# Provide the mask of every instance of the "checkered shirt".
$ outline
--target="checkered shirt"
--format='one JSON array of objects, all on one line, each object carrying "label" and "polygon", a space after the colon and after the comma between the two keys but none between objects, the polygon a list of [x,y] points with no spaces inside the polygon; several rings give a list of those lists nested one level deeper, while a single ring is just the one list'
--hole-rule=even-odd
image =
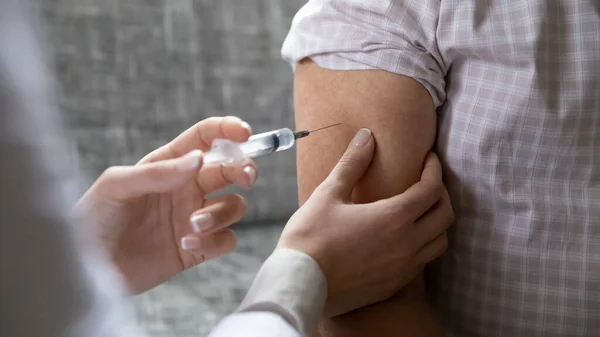
[{"label": "checkered shirt", "polygon": [[446,182],[455,208],[456,220],[449,233],[450,246],[447,255],[429,267],[427,281],[433,295],[432,304],[449,336],[558,336],[600,336],[600,0],[594,0],[461,0],[311,0],[297,13],[283,48],[283,57],[293,64],[308,56],[322,67],[340,70],[380,69],[414,78],[429,91],[438,111],[438,137],[436,151],[443,161]]}]

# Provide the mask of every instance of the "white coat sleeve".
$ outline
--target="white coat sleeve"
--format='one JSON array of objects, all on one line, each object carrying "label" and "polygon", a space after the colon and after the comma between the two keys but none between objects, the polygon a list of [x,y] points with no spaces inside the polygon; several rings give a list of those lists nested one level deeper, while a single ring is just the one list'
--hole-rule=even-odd
[{"label": "white coat sleeve", "polygon": [[278,314],[266,311],[264,312],[249,312],[237,313],[227,317],[220,322],[215,328],[209,337],[301,337],[300,333],[288,323]]},{"label": "white coat sleeve", "polygon": [[324,274],[316,261],[306,254],[291,249],[278,249],[267,259],[259,271],[249,291],[236,313],[222,320],[213,330],[209,337],[252,337],[256,336],[267,337],[311,337],[316,330],[319,319],[323,312],[327,295],[327,284]]}]

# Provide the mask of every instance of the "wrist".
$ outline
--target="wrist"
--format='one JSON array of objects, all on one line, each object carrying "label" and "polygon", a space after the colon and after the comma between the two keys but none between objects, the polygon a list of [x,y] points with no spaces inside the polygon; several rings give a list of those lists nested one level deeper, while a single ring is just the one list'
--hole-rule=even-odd
[{"label": "wrist", "polygon": [[327,275],[331,269],[328,260],[325,256],[327,256],[326,252],[322,252],[326,242],[322,242],[319,237],[305,237],[297,233],[288,236],[293,239],[291,240],[287,239],[288,235],[284,233],[280,239],[274,252],[274,253],[280,250],[291,250],[307,256],[318,266],[326,281],[328,281]]}]

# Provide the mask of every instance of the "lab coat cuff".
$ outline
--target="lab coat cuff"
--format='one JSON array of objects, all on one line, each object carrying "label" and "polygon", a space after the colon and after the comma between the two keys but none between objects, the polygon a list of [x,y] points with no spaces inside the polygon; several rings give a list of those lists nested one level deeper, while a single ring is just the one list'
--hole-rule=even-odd
[{"label": "lab coat cuff", "polygon": [[265,262],[259,271],[251,287],[239,308],[239,312],[258,311],[265,311],[277,313],[299,331],[302,336],[309,337],[313,335],[324,309],[327,293],[327,284],[325,276],[317,262],[312,257],[299,251],[288,249],[277,249]]}]

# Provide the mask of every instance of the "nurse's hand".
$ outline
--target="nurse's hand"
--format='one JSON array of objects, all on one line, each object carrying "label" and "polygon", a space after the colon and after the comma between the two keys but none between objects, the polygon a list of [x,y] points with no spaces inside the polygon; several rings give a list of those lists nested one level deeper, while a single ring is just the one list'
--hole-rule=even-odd
[{"label": "nurse's hand", "polygon": [[447,248],[446,230],[453,220],[453,213],[447,192],[443,184],[440,164],[435,154],[429,154],[420,181],[401,194],[390,198],[367,204],[354,204],[351,200],[352,189],[368,168],[374,152],[375,142],[369,131],[362,129],[357,135],[333,171],[289,221],[280,239],[278,247],[298,250],[312,256],[320,266],[328,282],[328,297],[324,315],[333,317],[389,298],[415,278],[427,263],[439,257]]},{"label": "nurse's hand", "polygon": [[140,293],[155,287],[182,271],[210,259],[232,251],[236,245],[235,233],[225,228],[242,218],[246,210],[245,200],[239,194],[206,199],[206,195],[232,184],[250,188],[258,174],[254,164],[251,160],[240,167],[223,167],[219,165],[202,166],[202,151],[208,151],[214,138],[225,138],[238,142],[246,141],[251,134],[249,125],[234,117],[205,119],[184,132],[168,144],[152,152],[134,166],[111,167],[96,181],[74,208],[74,214],[84,222],[95,238],[99,238],[122,273],[131,293]]}]

